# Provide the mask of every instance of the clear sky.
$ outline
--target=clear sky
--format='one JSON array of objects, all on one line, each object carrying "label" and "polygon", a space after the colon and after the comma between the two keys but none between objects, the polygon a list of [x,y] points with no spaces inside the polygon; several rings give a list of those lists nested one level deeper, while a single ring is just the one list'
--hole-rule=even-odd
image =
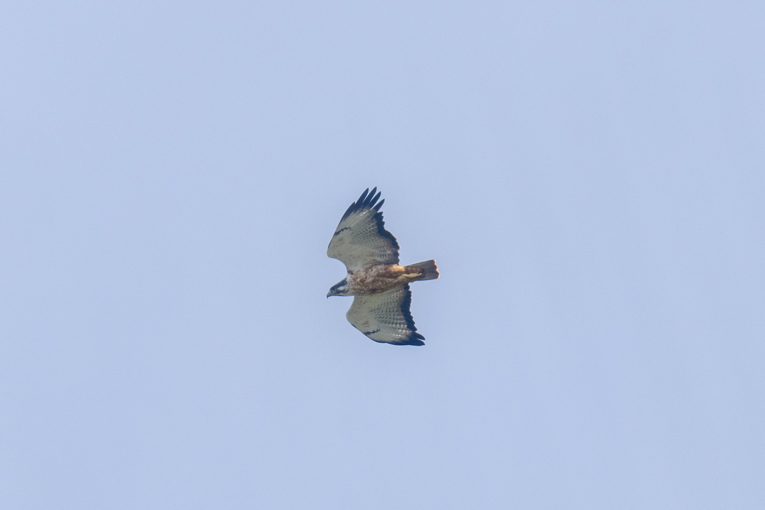
[{"label": "clear sky", "polygon": [[[54,2],[5,0],[0,14],[0,507],[11,509],[385,509],[765,509],[765,4],[759,1],[521,2],[291,2],[215,1]],[[436,258],[442,279],[413,284],[412,312],[425,347],[397,347],[370,342],[345,320],[351,298],[324,298],[346,269],[324,251],[347,206],[372,185],[383,191],[386,226],[399,239],[403,263]]]}]

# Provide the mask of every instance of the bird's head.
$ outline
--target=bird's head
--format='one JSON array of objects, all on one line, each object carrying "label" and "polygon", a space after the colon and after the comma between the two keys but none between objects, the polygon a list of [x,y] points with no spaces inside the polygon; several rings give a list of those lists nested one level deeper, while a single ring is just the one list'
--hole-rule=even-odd
[{"label": "bird's head", "polygon": [[327,298],[331,296],[348,296],[348,290],[347,279],[343,279],[343,280],[336,284],[331,287],[327,295]]}]

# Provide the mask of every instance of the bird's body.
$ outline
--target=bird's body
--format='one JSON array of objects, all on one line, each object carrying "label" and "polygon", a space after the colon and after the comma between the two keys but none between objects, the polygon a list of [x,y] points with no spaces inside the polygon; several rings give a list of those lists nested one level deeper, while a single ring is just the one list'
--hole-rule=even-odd
[{"label": "bird's body", "polygon": [[439,273],[434,260],[403,266],[399,265],[398,244],[394,236],[385,229],[380,208],[385,200],[376,203],[380,196],[375,187],[370,194],[368,189],[348,209],[339,223],[328,248],[328,256],[342,261],[347,267],[347,277],[331,288],[327,296],[355,296],[354,301],[347,314],[348,322],[374,341],[402,345],[423,345],[424,337],[417,332],[410,312],[411,294],[408,284],[412,281],[438,279]]},{"label": "bird's body", "polygon": [[347,295],[359,296],[360,295],[370,295],[386,291],[399,286],[415,281],[424,279],[425,273],[423,269],[415,265],[409,266],[401,266],[396,264],[386,265],[374,266],[354,272],[349,271],[346,278],[348,286],[348,290]]}]

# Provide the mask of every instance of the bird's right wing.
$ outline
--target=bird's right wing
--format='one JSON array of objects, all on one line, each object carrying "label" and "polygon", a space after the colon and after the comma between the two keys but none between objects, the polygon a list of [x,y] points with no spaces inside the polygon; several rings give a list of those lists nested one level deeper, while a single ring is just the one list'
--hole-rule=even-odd
[{"label": "bird's right wing", "polygon": [[380,196],[375,187],[370,194],[368,189],[346,211],[336,229],[327,250],[327,255],[343,262],[349,271],[354,271],[375,265],[388,264],[397,264],[399,260],[398,252],[399,246],[394,236],[384,228],[384,223],[380,208],[385,200],[376,203]]}]

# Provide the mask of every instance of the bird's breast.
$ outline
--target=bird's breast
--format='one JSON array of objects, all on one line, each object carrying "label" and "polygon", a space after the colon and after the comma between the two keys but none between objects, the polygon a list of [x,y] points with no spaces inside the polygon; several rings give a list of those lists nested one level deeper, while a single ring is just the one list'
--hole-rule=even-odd
[{"label": "bird's breast", "polygon": [[407,282],[402,277],[405,271],[403,267],[396,265],[381,265],[356,271],[347,275],[347,281],[350,295],[369,295],[383,292]]}]

